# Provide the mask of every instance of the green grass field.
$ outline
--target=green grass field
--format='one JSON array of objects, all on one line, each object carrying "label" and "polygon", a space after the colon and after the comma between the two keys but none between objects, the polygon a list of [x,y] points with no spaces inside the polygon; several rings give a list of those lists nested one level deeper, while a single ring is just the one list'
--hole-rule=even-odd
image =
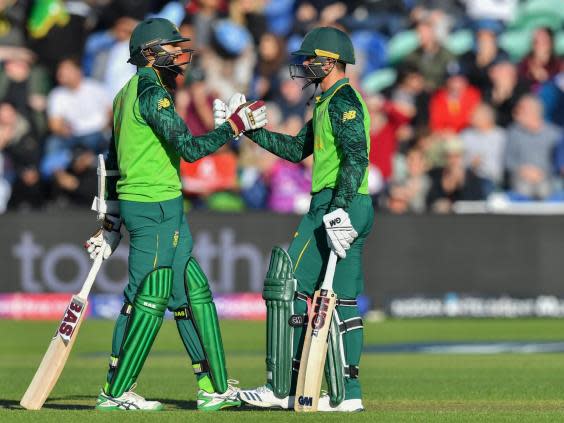
[{"label": "green grass field", "polygon": [[[564,421],[564,354],[547,354],[365,354],[360,365],[366,412],[346,416],[348,422],[553,422]],[[139,380],[138,392],[150,399],[157,399],[165,403],[167,411],[160,413],[100,413],[93,410],[95,399],[105,376],[112,329],[112,322],[87,320],[84,324],[63,374],[43,410],[36,412],[23,411],[18,405],[19,399],[29,383],[55,329],[56,322],[24,322],[0,321],[0,422],[17,421],[59,422],[68,421],[186,421],[272,422],[285,421],[343,421],[345,417],[342,413],[301,415],[284,411],[265,411],[248,408],[205,414],[194,411],[196,384],[173,322],[165,323]],[[455,341],[545,341],[564,340],[564,321],[540,320],[438,320],[390,321],[366,324],[365,343],[373,345],[406,342]],[[239,380],[244,388],[264,383],[264,322],[223,322],[222,326],[230,376]]]}]

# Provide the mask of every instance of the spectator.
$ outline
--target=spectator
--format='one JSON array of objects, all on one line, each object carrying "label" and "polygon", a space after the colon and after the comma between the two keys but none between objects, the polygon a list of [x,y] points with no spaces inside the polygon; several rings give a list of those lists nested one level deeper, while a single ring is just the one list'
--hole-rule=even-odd
[{"label": "spectator", "polygon": [[[272,33],[267,32],[260,37],[258,48],[258,56],[257,65],[255,71],[251,98],[261,98],[268,101],[272,99],[275,94],[280,88],[280,70],[287,61],[286,48],[284,41]],[[288,79],[286,74],[284,79]]]},{"label": "spectator", "polygon": [[184,194],[185,193],[191,201],[191,205],[196,208],[206,206],[211,209],[222,211],[240,211],[243,207],[243,203],[238,195],[237,172],[237,159],[234,153],[227,146],[223,146],[214,153],[192,163],[184,162],[181,163],[181,174]]},{"label": "spectator", "polygon": [[47,128],[45,114],[47,93],[50,87],[48,77],[44,69],[36,63],[34,54],[26,48],[10,48],[2,47],[0,51],[0,58],[3,62],[0,74],[0,102],[7,102],[13,105],[18,113],[28,121],[36,137],[41,137],[45,135]]},{"label": "spectator", "polygon": [[90,2],[82,1],[55,2],[33,1],[33,7],[42,8],[50,7],[58,13],[58,17],[46,13],[44,20],[45,29],[36,33],[32,32],[32,36],[29,41],[29,45],[39,58],[39,62],[45,66],[50,76],[54,77],[59,63],[65,58],[70,57],[82,57],[86,40],[89,30],[89,26],[87,19],[91,13],[91,9]]},{"label": "spectator", "polygon": [[560,64],[559,60],[556,56],[554,49],[554,36],[552,30],[548,28],[537,28],[533,34],[532,49],[530,53],[523,59],[519,66],[519,74],[524,80],[532,84],[535,89],[542,83],[554,77],[560,71]]},{"label": "spectator", "polygon": [[467,13],[470,18],[474,20],[500,20],[506,22],[511,22],[515,17],[518,7],[519,0],[465,0]]},{"label": "spectator", "polygon": [[229,14],[230,20],[245,27],[249,31],[253,38],[255,44],[258,45],[261,38],[267,31],[267,22],[262,10],[264,7],[264,2],[259,1],[239,0],[231,0],[229,3]]},{"label": "spectator", "polygon": [[25,31],[31,0],[21,0],[17,1],[3,1],[0,5],[0,45],[23,47],[26,41],[26,31]]},{"label": "spectator", "polygon": [[506,127],[513,121],[513,111],[517,103],[521,97],[529,92],[529,85],[519,78],[516,66],[507,59],[501,58],[492,65],[489,71],[489,75],[491,83],[491,87],[485,91],[484,100],[490,104],[496,111],[496,122],[499,126]]},{"label": "spectator", "polygon": [[560,66],[561,71],[550,80],[541,85],[539,92],[539,98],[541,99],[545,113],[545,118],[549,121],[564,128],[564,113],[561,112],[564,110],[564,61],[562,61]]},{"label": "spectator", "polygon": [[212,43],[213,24],[220,16],[220,11],[222,0],[197,0],[188,4],[188,12],[184,23],[190,23],[193,29],[194,38],[193,39],[195,48],[205,54]]},{"label": "spectator", "polygon": [[505,159],[507,168],[510,174],[512,190],[520,197],[524,197],[528,199],[546,199],[552,192],[553,152],[562,134],[558,127],[544,121],[542,105],[536,96],[526,95],[518,103],[515,110],[515,123],[508,128],[508,139]]},{"label": "spectator", "polygon": [[206,78],[207,84],[215,88],[220,98],[228,99],[237,92],[247,93],[250,85],[256,61],[256,55],[251,35],[246,28],[227,20],[222,20],[214,23],[212,34],[212,42],[213,50],[202,56],[202,65],[206,72]]},{"label": "spectator", "polygon": [[407,125],[415,113],[415,108],[411,104],[397,100],[397,102],[387,101],[382,97],[373,97],[367,99],[367,104],[371,117],[371,128],[370,139],[371,144],[369,157],[370,163],[377,167],[385,181],[389,180],[392,175],[392,160],[398,149],[398,132],[402,126]]},{"label": "spectator", "polygon": [[[57,71],[57,80],[59,84],[49,95],[47,112],[49,127],[52,133],[46,143],[46,154],[42,161],[41,168],[43,176],[48,178],[59,172],[57,179],[60,179],[60,173],[65,171],[73,160],[73,152],[75,148],[84,149],[97,153],[101,153],[105,151],[108,139],[105,133],[108,127],[111,110],[111,101],[101,84],[88,78],[84,78],[78,61],[74,59],[65,59],[59,65]],[[86,160],[79,159],[79,169]],[[77,182],[68,186],[78,186]]]},{"label": "spectator", "polygon": [[421,213],[425,211],[426,207],[426,199],[431,183],[429,175],[427,174],[428,166],[423,153],[419,148],[415,147],[408,150],[406,157],[406,171],[405,175],[395,175],[390,187],[387,203],[387,207],[391,212],[397,214],[410,213]]},{"label": "spectator", "polygon": [[415,115],[412,120],[415,127],[428,126],[429,115],[428,117],[429,98],[429,94],[424,90],[425,86],[424,78],[418,70],[410,66],[401,66],[398,71],[398,81],[396,86],[393,90],[391,96],[392,101],[410,105],[415,111]]},{"label": "spectator", "polygon": [[176,91],[176,108],[180,116],[184,119],[194,136],[202,135],[208,132],[214,128],[212,105],[215,96],[210,87],[205,83],[205,76],[203,70],[198,64],[198,61],[193,61],[190,71],[186,73],[185,85],[183,88]]},{"label": "spectator", "polygon": [[300,163],[292,163],[278,158],[269,170],[266,177],[270,187],[270,193],[268,199],[268,205],[269,209],[279,213],[305,213],[309,207],[311,184],[311,166],[314,158],[310,156]]},{"label": "spectator", "polygon": [[464,148],[462,142],[457,138],[452,138],[444,143],[445,163],[445,167],[435,169],[430,171],[431,186],[426,199],[427,205],[430,210],[439,213],[448,213],[452,211],[453,204],[458,201],[478,201],[484,199],[481,181],[473,170],[465,168],[463,156]]},{"label": "spectator", "polygon": [[431,21],[429,17],[425,17],[418,22],[416,28],[420,46],[405,58],[404,63],[412,66],[419,70],[425,79],[426,83],[426,91],[431,92],[441,85],[444,81],[447,64],[453,60],[454,56],[444,47],[440,44]]},{"label": "spectator", "polygon": [[477,89],[469,84],[461,66],[458,62],[452,62],[447,65],[448,78],[444,87],[436,91],[431,98],[429,110],[430,116],[430,127],[432,131],[451,132],[459,132],[469,125],[471,116],[473,111],[480,101],[481,95]]},{"label": "spectator", "polygon": [[489,195],[495,189],[500,187],[503,181],[504,165],[504,157],[506,141],[506,134],[504,129],[495,125],[495,113],[492,107],[482,102],[474,111],[472,115],[471,127],[463,131],[460,136],[464,147],[464,155],[466,166],[472,168],[475,172],[483,181],[483,190],[485,195]]},{"label": "spectator", "polygon": [[489,70],[492,65],[498,61],[503,60],[508,60],[508,54],[498,46],[497,34],[502,30],[502,26],[496,22],[488,21],[482,21],[477,23],[477,29],[475,33],[475,44],[473,49],[462,56],[460,60],[462,66],[466,71],[470,83],[482,92],[489,88],[491,84],[489,77]]},{"label": "spectator", "polygon": [[109,30],[92,34],[86,41],[85,54],[82,63],[83,72],[85,76],[94,78],[104,84],[109,95],[113,98],[125,83],[135,72],[136,67],[128,62],[129,56],[129,40],[134,27],[138,23],[135,19],[125,16],[119,18]]},{"label": "spectator", "polygon": [[[41,150],[40,146],[30,124],[16,109],[12,104],[5,102],[0,104],[0,153],[2,150],[3,175],[9,178],[12,182],[12,194],[9,204],[11,208],[28,207],[37,208],[41,206],[43,201],[42,187],[38,170],[38,166]],[[6,192],[0,181],[0,211],[5,208],[4,196]]]}]

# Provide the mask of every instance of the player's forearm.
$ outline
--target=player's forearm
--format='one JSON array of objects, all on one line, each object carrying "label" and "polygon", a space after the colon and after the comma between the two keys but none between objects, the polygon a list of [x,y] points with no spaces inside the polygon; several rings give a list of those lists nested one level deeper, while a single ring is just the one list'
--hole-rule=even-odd
[{"label": "player's forearm", "polygon": [[183,159],[189,162],[194,162],[214,152],[235,136],[230,124],[226,122],[214,130],[202,136],[195,137],[190,134],[178,137],[175,143],[175,147]]},{"label": "player's forearm", "polygon": [[309,156],[314,151],[310,147],[307,138],[298,136],[294,137],[289,135],[269,131],[262,129],[246,133],[250,139],[265,149],[279,157],[292,162],[297,163]]}]

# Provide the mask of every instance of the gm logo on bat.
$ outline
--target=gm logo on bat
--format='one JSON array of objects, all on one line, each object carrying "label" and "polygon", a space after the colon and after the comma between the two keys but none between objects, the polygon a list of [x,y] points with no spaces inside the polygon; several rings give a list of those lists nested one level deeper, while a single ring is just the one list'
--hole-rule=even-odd
[{"label": "gm logo on bat", "polygon": [[84,304],[73,299],[67,308],[63,318],[57,332],[56,336],[59,335],[65,344],[65,346],[69,342],[71,338],[77,323],[79,320],[84,310]]},{"label": "gm logo on bat", "polygon": [[311,407],[313,402],[313,398],[311,397],[309,397],[299,396],[298,401],[299,405],[307,407]]}]

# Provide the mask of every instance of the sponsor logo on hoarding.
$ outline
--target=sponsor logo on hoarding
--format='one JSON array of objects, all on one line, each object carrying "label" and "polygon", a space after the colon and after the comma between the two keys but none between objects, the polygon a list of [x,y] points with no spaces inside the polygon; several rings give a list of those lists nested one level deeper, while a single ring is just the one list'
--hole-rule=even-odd
[{"label": "sponsor logo on hoarding", "polygon": [[393,317],[408,318],[431,317],[506,317],[510,318],[521,317],[564,317],[564,299],[560,299],[554,296],[539,296],[535,298],[515,298],[507,296],[495,297],[466,296],[450,293],[442,298],[417,296],[392,300],[389,304],[388,313]]},{"label": "sponsor logo on hoarding", "polygon": [[[222,227],[214,238],[209,231],[199,231],[194,237],[194,254],[209,279],[212,291],[228,293],[239,290],[261,292],[264,278],[269,261],[269,254],[264,254],[260,247],[253,243],[237,242],[235,230]],[[81,245],[70,243],[62,243],[46,246],[38,242],[31,231],[25,231],[21,233],[19,241],[12,248],[12,255],[16,259],[20,274],[19,290],[26,292],[78,292],[91,266],[91,262]],[[95,287],[98,292],[115,293],[122,293],[128,279],[127,265],[128,253],[127,245],[121,245],[98,273]],[[237,272],[240,265],[246,272],[243,285],[237,283]]]},{"label": "sponsor logo on hoarding", "polygon": [[38,294],[22,293],[12,293],[8,294],[0,294],[0,318],[30,320],[58,320],[69,304],[71,294],[59,293]]}]

